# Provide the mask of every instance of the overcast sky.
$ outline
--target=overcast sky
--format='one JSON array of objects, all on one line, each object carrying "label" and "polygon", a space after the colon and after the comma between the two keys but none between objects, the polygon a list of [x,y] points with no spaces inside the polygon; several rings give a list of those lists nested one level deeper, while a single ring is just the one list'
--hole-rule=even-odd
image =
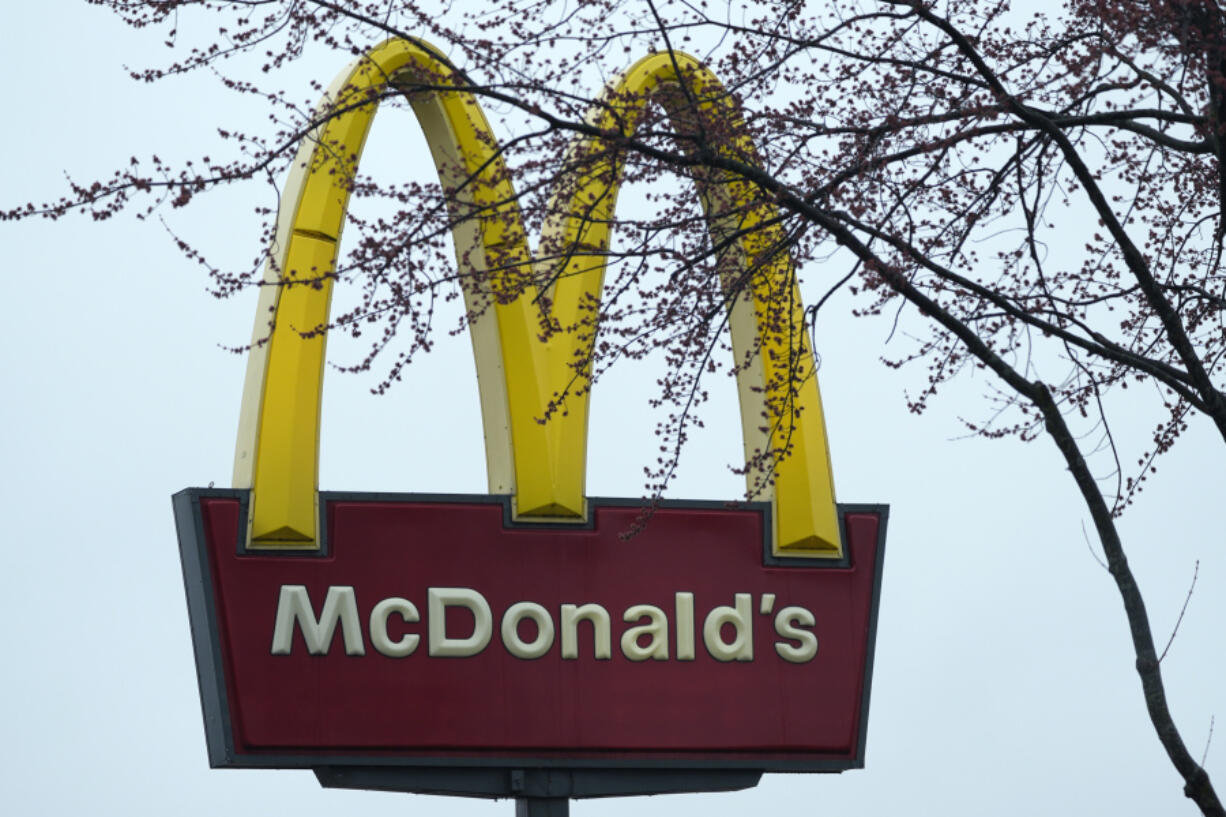
[{"label": "overcast sky", "polygon": [[[0,394],[3,565],[0,569],[0,801],[10,814],[298,813],[509,815],[513,803],[322,790],[305,771],[212,771],[208,768],[170,496],[184,487],[229,484],[244,361],[220,348],[247,340],[255,295],[221,303],[208,296],[204,271],[181,257],[161,223],[121,219],[3,224],[5,313]],[[839,499],[891,505],[865,770],[835,775],[769,776],[747,793],[575,802],[575,815],[769,812],[773,814],[1193,814],[1147,720],[1121,603],[1084,535],[1089,520],[1051,444],[961,440],[956,416],[976,414],[988,382],[967,380],[920,418],[908,413],[903,394],[923,373],[881,366],[888,325],[848,319],[846,298],[824,313],[817,340]],[[6,8],[0,64],[8,76],[0,207],[59,194],[67,171],[84,180],[139,155],[184,156],[210,132],[218,106],[230,103],[196,80],[149,87],[129,81],[124,68],[162,57],[102,12],[69,0],[48,0]],[[1166,643],[1199,560],[1197,589],[1163,668],[1174,715],[1195,757],[1201,756],[1215,714],[1218,731],[1205,764],[1222,792],[1226,784],[1226,584],[1220,439],[1195,425],[1121,524],[1160,645]],[[326,384],[321,486],[330,490],[485,491],[478,404],[468,340],[443,342],[387,398],[370,397],[369,382],[331,373]],[[597,388],[591,424],[590,494],[640,496],[642,463],[654,459],[652,420],[642,406],[654,377],[646,370],[622,369]],[[734,389],[728,382],[669,495],[686,498],[736,498],[740,482],[727,471],[741,450]],[[222,262],[241,263],[258,253],[257,200],[227,193],[165,217]],[[409,168],[422,146],[408,119],[376,123],[369,161]],[[341,64],[304,66],[304,77],[327,82]],[[806,298],[815,299],[824,271],[811,268]]]}]

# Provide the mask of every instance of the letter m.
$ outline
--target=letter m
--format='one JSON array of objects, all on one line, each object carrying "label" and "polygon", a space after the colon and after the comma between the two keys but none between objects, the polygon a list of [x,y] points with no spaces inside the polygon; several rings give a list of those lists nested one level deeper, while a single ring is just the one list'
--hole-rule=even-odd
[{"label": "letter m", "polygon": [[364,655],[365,651],[359,622],[354,588],[350,586],[329,586],[319,619],[314,616],[307,589],[304,585],[284,585],[280,587],[271,651],[272,655],[290,655],[295,623],[300,627],[310,655],[325,655],[330,648],[338,620],[341,626],[346,655]]}]

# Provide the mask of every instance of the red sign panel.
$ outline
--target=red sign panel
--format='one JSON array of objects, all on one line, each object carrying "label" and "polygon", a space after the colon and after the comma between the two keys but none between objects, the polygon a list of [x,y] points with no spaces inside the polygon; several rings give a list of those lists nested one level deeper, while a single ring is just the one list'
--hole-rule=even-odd
[{"label": "red sign panel", "polygon": [[243,552],[246,492],[192,489],[175,497],[210,750],[214,766],[273,766],[473,764],[830,770],[862,766],[886,510],[878,505],[840,507],[847,557],[840,563],[769,557],[767,507],[666,502],[639,534],[625,537],[640,512],[637,503],[593,501],[587,527],[513,525],[505,498],[320,494],[323,552]]}]

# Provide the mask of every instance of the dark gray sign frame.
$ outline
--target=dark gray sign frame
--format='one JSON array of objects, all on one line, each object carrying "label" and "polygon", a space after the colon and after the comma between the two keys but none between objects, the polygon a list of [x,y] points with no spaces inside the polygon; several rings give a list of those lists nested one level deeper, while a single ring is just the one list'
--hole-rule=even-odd
[{"label": "dark gray sign frame", "polygon": [[[857,752],[853,758],[812,760],[731,757],[719,759],[650,758],[450,757],[416,757],[397,759],[364,755],[238,755],[231,728],[212,579],[199,500],[213,497],[239,500],[238,553],[244,554],[250,491],[231,489],[187,488],[172,497],[182,561],[184,581],[195,654],[209,762],[212,768],[312,768],[321,786],[489,798],[517,798],[522,814],[564,816],[566,799],[672,793],[728,791],[754,787],[764,772],[835,772],[863,768],[889,506],[878,504],[838,504],[839,525],[846,542],[845,515],[870,512],[879,518]],[[509,495],[319,492],[321,547],[316,553],[326,558],[327,508],[334,501],[462,503],[503,505],[505,525],[522,526],[512,521]],[[848,567],[849,552],[843,559],[815,564],[814,560],[776,557],[771,552],[770,504],[706,501],[660,500],[654,507],[666,508],[754,510],[762,514],[764,530],[763,566]],[[595,507],[644,506],[643,500],[589,498],[588,521]],[[283,551],[302,557],[302,551]]]}]

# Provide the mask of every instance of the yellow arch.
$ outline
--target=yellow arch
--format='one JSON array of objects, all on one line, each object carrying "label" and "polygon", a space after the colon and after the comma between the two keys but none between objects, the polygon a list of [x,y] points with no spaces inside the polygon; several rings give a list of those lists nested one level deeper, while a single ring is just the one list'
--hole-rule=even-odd
[{"label": "yellow arch", "polygon": [[[615,145],[604,139],[576,140],[571,157],[593,156],[581,178],[556,184],[555,205],[565,203],[568,214],[546,223],[540,247],[569,247],[558,269],[550,258],[532,258],[513,188],[479,104],[445,60],[421,42],[395,39],[382,43],[338,75],[319,109],[334,114],[301,145],[286,186],[253,334],[235,457],[234,486],[252,490],[249,547],[306,549],[316,545],[320,404],[326,334],[312,331],[327,325],[335,260],[352,180],[379,99],[399,82],[455,89],[410,95],[444,187],[457,192],[450,204],[462,280],[485,272],[487,292],[464,291],[471,315],[483,308],[482,297],[494,296],[494,308],[470,324],[485,430],[489,491],[513,495],[518,517],[564,520],[584,517],[588,389],[570,392],[548,422],[539,422],[574,377],[573,361],[587,358],[594,333],[552,332],[542,341],[543,321],[569,327],[588,319],[600,296],[621,167]],[[757,497],[774,503],[774,550],[778,554],[836,557],[842,554],[820,395],[801,319],[802,309],[772,205],[757,202],[746,182],[730,179],[701,191],[715,240],[730,239],[739,269],[754,272],[730,317],[735,355],[743,364],[738,376],[746,454],[773,450],[774,483],[759,473],[746,476]],[[714,76],[691,57],[673,53],[648,56],[631,67],[593,109],[590,121],[606,132],[630,135],[650,100],[660,101],[674,119],[693,116],[695,109],[733,127],[736,137],[723,149],[752,162],[753,147],[740,125],[739,113]],[[534,280],[555,280],[547,300],[536,299]]]}]

